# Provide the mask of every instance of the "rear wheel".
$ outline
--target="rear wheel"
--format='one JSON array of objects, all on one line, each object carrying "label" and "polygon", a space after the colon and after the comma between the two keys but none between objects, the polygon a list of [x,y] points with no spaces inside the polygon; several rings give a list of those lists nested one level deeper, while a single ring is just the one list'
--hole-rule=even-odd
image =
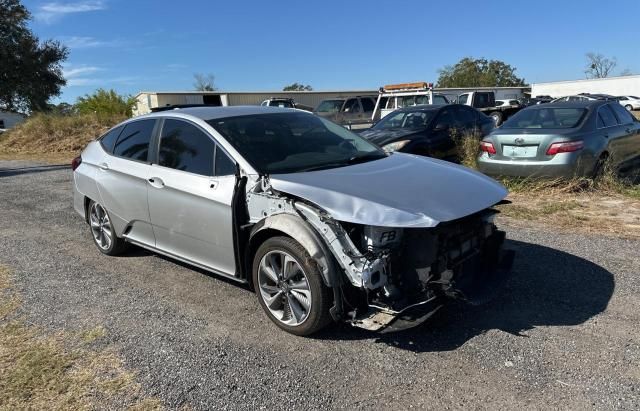
[{"label": "rear wheel", "polygon": [[493,120],[496,127],[501,125],[501,124],[503,120],[503,116],[501,112],[492,112],[490,115],[490,116]]},{"label": "rear wheel", "polygon": [[329,310],[331,302],[331,296],[329,288],[323,283],[320,272],[307,252],[299,243],[288,237],[272,237],[263,243],[258,249],[255,255],[253,265],[253,281],[260,304],[269,318],[279,327],[286,331],[296,335],[309,335],[318,331],[328,325],[331,321]]},{"label": "rear wheel", "polygon": [[101,252],[107,255],[118,255],[125,251],[128,245],[124,240],[116,236],[113,225],[108,213],[104,207],[97,202],[91,201],[88,206],[89,219],[89,223],[93,240],[95,244]]}]

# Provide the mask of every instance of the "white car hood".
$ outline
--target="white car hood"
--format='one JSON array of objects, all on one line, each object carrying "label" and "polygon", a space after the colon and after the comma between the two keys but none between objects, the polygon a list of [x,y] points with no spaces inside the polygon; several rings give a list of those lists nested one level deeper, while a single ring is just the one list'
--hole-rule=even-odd
[{"label": "white car hood", "polygon": [[276,190],[304,199],[320,207],[336,220],[367,225],[393,227],[433,227],[440,223],[464,217],[494,205],[506,197],[508,192],[503,186],[491,178],[462,166],[430,158],[401,153],[394,153],[386,158],[361,164],[318,171],[272,175],[270,179],[271,186]]}]

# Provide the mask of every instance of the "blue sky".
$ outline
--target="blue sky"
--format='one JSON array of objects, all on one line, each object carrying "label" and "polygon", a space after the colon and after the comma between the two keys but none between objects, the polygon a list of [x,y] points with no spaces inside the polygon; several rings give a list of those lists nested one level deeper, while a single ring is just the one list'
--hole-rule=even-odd
[{"label": "blue sky", "polygon": [[277,90],[294,81],[312,85],[317,90],[356,89],[375,89],[383,84],[412,81],[436,81],[438,69],[468,56],[502,60],[518,68],[516,73],[529,82],[536,82],[584,78],[585,53],[591,51],[618,58],[616,73],[626,68],[639,74],[640,0],[580,1],[543,0],[525,1],[383,1],[228,1],[96,0],[48,1],[22,1],[33,14],[32,29],[42,39],[55,38],[70,46],[70,56],[64,67],[68,83],[58,101],[74,102],[77,97],[101,87],[132,94],[145,90],[192,90],[194,73],[213,73],[216,78],[216,86],[223,90]]}]

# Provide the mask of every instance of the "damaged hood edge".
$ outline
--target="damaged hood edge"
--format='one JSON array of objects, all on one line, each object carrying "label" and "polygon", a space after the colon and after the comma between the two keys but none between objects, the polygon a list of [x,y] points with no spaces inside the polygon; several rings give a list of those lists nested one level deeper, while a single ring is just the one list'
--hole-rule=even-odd
[{"label": "damaged hood edge", "polygon": [[301,198],[318,206],[336,220],[366,225],[402,228],[434,227],[440,223],[461,218],[492,206],[506,197],[507,191],[503,186],[487,176],[461,166],[435,159],[400,153],[396,153],[383,159],[350,166],[317,171],[274,175],[270,175],[270,184],[276,190]]}]

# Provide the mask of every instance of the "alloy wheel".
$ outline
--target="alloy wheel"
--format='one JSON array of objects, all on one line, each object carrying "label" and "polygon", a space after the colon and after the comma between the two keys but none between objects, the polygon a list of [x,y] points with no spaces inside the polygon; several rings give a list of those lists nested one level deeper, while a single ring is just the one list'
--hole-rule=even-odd
[{"label": "alloy wheel", "polygon": [[90,210],[89,220],[91,229],[95,243],[103,250],[108,250],[111,246],[113,242],[113,229],[108,215],[105,209],[99,203],[93,203]]},{"label": "alloy wheel", "polygon": [[258,270],[258,278],[260,295],[270,313],[279,321],[289,326],[297,326],[303,323],[308,317],[311,309],[312,299],[309,283],[306,275],[300,264],[287,252],[280,250],[273,250],[264,255],[260,262]]}]

